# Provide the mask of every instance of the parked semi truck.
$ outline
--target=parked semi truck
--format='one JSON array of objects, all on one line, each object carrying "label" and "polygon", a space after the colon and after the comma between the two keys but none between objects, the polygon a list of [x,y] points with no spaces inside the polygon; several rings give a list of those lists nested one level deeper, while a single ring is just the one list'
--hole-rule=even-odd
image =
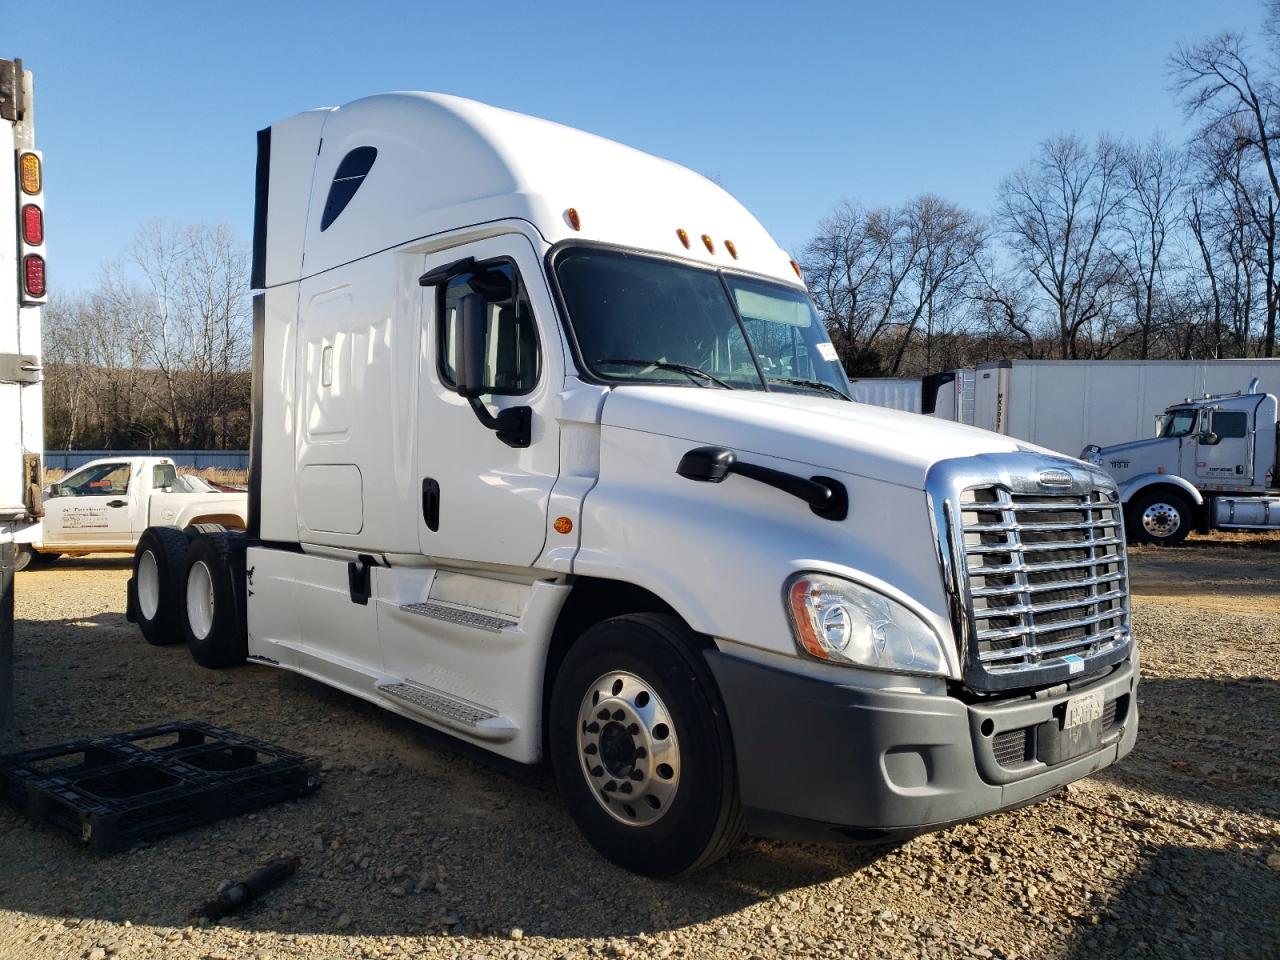
[{"label": "parked semi truck", "polygon": [[970,422],[977,426],[1074,456],[1087,444],[1107,446],[1145,435],[1154,417],[1175,397],[1201,397],[1237,389],[1255,376],[1264,384],[1280,388],[1280,360],[1149,361],[1131,360],[1015,360],[979,364],[975,371],[974,414]]},{"label": "parked semi truck", "polygon": [[48,487],[43,498],[44,519],[38,530],[27,530],[18,546],[17,569],[53,561],[61,556],[81,556],[99,553],[133,552],[146,527],[165,524],[186,530],[212,524],[233,530],[244,530],[247,520],[247,493],[221,491],[196,476],[178,474],[173,460],[166,457],[120,455],[93,460]]},{"label": "parked semi truck", "polygon": [[522,763],[550,759],[568,809],[590,843],[614,862],[648,875],[673,875],[713,861],[742,835],[868,840],[918,833],[1038,799],[1125,756],[1136,740],[1138,655],[1130,634],[1126,563],[1116,483],[1102,470],[985,431],[856,403],[796,266],[749,213],[712,181],[676,165],[577,130],[450,96],[401,92],[300,114],[259,132],[254,253],[254,391],[249,523],[245,536],[148,528],[135,555],[129,610],[151,642],[185,641],[199,663],[223,667],[247,661],[297,671]]},{"label": "parked semi truck", "polygon": [[0,162],[0,728],[10,727],[13,717],[13,581],[18,539],[38,529],[41,516],[41,453],[43,446],[41,387],[41,305],[46,301],[43,160],[34,140],[34,87],[32,74],[17,60],[0,60],[0,153],[5,159]]},{"label": "parked semi truck", "polygon": [[1081,459],[1110,473],[1117,482],[1130,540],[1167,545],[1181,542],[1193,530],[1280,530],[1280,487],[1277,458],[1279,451],[1276,395],[1259,392],[1259,379],[1255,376],[1244,391],[1186,399],[1168,407],[1155,418],[1155,437],[1107,446],[1091,444],[1083,449]]}]

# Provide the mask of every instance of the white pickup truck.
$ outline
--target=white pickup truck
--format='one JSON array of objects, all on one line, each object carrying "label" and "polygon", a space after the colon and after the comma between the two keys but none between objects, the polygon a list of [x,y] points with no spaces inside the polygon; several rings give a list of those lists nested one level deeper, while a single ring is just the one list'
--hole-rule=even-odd
[{"label": "white pickup truck", "polygon": [[16,566],[19,571],[34,563],[49,562],[60,556],[133,551],[143,531],[152,525],[187,528],[200,523],[219,524],[228,529],[245,529],[248,492],[225,492],[197,477],[178,474],[174,462],[167,457],[123,456],[94,460],[47,488],[44,501],[44,521],[37,540],[20,544]]}]

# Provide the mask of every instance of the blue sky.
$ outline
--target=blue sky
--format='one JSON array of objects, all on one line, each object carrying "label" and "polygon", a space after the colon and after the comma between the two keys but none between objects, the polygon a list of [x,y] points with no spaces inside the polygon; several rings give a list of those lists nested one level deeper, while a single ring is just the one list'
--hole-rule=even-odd
[{"label": "blue sky", "polygon": [[92,285],[101,262],[122,254],[137,227],[147,220],[227,222],[247,239],[251,231],[255,130],[298,111],[392,89],[428,89],[459,94],[584,128],[713,174],[760,218],[784,247],[799,250],[819,219],[842,198],[894,204],[921,192],[935,192],[982,212],[990,207],[999,180],[1028,157],[1039,140],[1059,132],[1181,139],[1187,125],[1168,87],[1165,59],[1176,43],[1230,28],[1256,31],[1262,8],[1256,0],[1096,0],[989,2],[581,3],[242,2],[85,2],[0,0],[6,23],[3,57],[21,56],[38,77],[38,142],[45,152],[50,275],[54,290]]}]

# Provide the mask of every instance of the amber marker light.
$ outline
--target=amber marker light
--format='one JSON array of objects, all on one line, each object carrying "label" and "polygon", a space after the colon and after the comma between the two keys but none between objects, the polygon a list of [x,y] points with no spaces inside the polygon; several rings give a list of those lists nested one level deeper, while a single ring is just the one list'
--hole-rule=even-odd
[{"label": "amber marker light", "polygon": [[35,153],[23,153],[19,161],[19,177],[21,188],[27,195],[34,195],[40,193],[42,176],[40,159]]},{"label": "amber marker light", "polygon": [[738,260],[738,256],[735,245],[732,240],[727,240],[723,242],[726,249],[734,260]]},{"label": "amber marker light", "polygon": [[560,516],[554,520],[553,527],[558,534],[569,534],[573,529],[573,523],[572,519],[566,516]]},{"label": "amber marker light", "polygon": [[814,588],[808,578],[800,578],[790,588],[788,598],[792,618],[802,645],[808,653],[817,658],[825,660],[829,659],[829,655],[818,637],[816,628],[806,606],[806,602]]},{"label": "amber marker light", "polygon": [[714,242],[708,234],[703,234],[701,237],[703,243],[709,253],[714,254],[715,250]]},{"label": "amber marker light", "polygon": [[676,232],[678,237],[682,244],[687,250],[690,246],[690,241],[687,232],[682,228],[678,228]]},{"label": "amber marker light", "polygon": [[580,218],[576,208],[570,207],[565,212],[565,216],[570,226],[576,231],[581,230]]},{"label": "amber marker light", "polygon": [[803,275],[800,266],[797,261],[791,259],[790,264],[797,277],[803,280]]}]

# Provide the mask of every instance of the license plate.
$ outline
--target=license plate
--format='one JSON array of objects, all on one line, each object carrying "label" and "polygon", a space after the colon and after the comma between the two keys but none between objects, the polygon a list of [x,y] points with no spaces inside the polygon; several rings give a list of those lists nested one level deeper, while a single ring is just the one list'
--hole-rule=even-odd
[{"label": "license plate", "polygon": [[1100,719],[1103,713],[1103,696],[1101,690],[1073,697],[1067,701],[1064,725],[1063,730],[1069,730]]}]

